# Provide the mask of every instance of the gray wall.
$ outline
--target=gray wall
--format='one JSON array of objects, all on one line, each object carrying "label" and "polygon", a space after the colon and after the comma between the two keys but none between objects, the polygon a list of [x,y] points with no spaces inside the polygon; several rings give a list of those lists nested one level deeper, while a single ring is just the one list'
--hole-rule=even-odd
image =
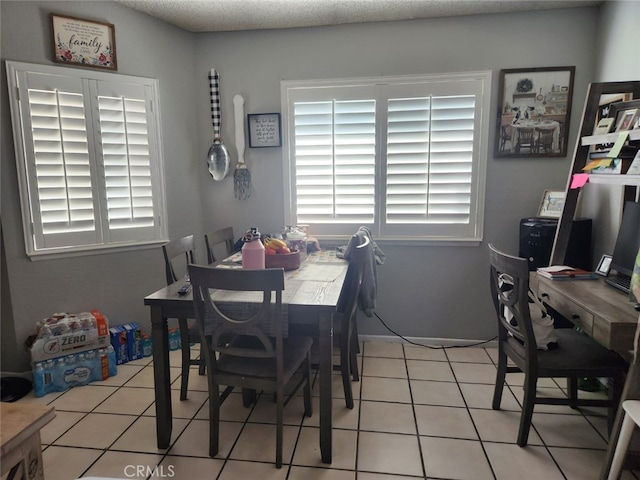
[{"label": "gray wall", "polygon": [[[196,42],[196,70],[198,94],[203,101],[197,113],[201,139],[211,135],[206,104],[206,71],[214,65],[220,73],[223,92],[223,132],[228,144],[233,141],[231,98],[238,93],[245,96],[247,113],[275,112],[280,110],[279,81],[284,80],[489,70],[494,71],[493,98],[497,98],[499,70],[509,68],[576,65],[575,99],[583,99],[595,68],[593,55],[599,10],[590,8],[504,15],[489,15],[273,31],[234,32],[199,35]],[[405,336],[456,339],[488,339],[495,335],[495,320],[491,310],[487,279],[488,259],[486,243],[491,242],[517,254],[519,219],[536,213],[544,189],[564,189],[570,163],[568,158],[516,159],[494,159],[492,140],[489,153],[486,190],[485,241],[479,246],[405,246],[380,244],[387,254],[387,261],[379,270],[379,293],[377,313],[395,330]],[[282,166],[281,149],[248,149],[246,156],[257,191],[244,203],[233,200],[231,181],[219,185],[202,176],[203,204],[225,223],[233,224],[237,231],[255,223],[268,231],[279,229],[283,223]],[[361,317],[358,331],[362,334],[391,335],[377,320]],[[582,105],[580,100],[575,106],[571,121],[570,139],[575,138]],[[491,124],[490,135],[494,139],[495,126]]]},{"label": "gray wall", "polygon": [[[169,234],[172,238],[188,234],[199,227],[203,216],[197,184],[199,175],[203,174],[194,160],[198,157],[197,118],[193,115],[195,79],[194,75],[195,55],[194,35],[111,2],[23,2],[1,1],[1,60],[13,60],[52,65],[50,12],[113,23],[115,27],[119,73],[158,78],[159,86],[169,224]],[[32,333],[35,322],[56,312],[77,312],[97,308],[105,314],[114,325],[137,321],[148,328],[149,309],[143,305],[143,296],[165,285],[162,251],[158,248],[124,253],[116,253],[32,262],[26,257],[21,223],[13,141],[7,100],[5,62],[1,70],[1,141],[2,194],[1,213],[8,281],[2,283],[2,371],[15,371],[27,369],[28,356],[23,345],[27,336]],[[13,328],[4,328],[6,322],[13,322]],[[5,305],[7,295],[11,305]],[[7,335],[13,329],[16,336]]]},{"label": "gray wall", "polygon": [[[490,15],[273,31],[191,34],[111,2],[1,2],[1,59],[51,64],[49,11],[115,23],[119,73],[159,78],[160,86],[170,238],[202,232],[232,224],[237,234],[256,224],[264,231],[278,231],[284,223],[281,148],[247,149],[246,157],[256,188],[249,201],[235,200],[231,178],[215,183],[206,172],[205,159],[213,135],[209,112],[207,74],[212,65],[220,71],[223,100],[223,139],[234,154],[232,96],[240,92],[246,99],[246,113],[280,112],[279,80],[489,70],[494,71],[493,99],[497,97],[499,69],[576,65],[574,108],[571,120],[569,152],[573,150],[586,87],[594,78],[598,8],[558,10],[523,14]],[[377,313],[395,330],[408,337],[482,340],[495,336],[495,324],[488,296],[486,244],[490,242],[517,253],[518,219],[535,214],[543,189],[564,189],[570,158],[526,159],[493,159],[493,140],[488,154],[485,241],[478,247],[384,245],[388,261],[379,271],[380,290]],[[162,255],[158,248],[131,253],[121,253],[32,262],[25,257],[9,112],[1,109],[2,159],[2,223],[7,272],[2,277],[2,370],[25,369],[28,358],[21,345],[36,321],[56,311],[102,310],[114,325],[136,320],[148,329],[148,312],[141,299],[163,285]],[[389,335],[377,320],[361,318],[360,333],[370,335]],[[6,87],[1,86],[2,104],[7,105]],[[204,261],[203,246],[199,241],[198,260]],[[7,82],[3,64],[1,81]]]}]

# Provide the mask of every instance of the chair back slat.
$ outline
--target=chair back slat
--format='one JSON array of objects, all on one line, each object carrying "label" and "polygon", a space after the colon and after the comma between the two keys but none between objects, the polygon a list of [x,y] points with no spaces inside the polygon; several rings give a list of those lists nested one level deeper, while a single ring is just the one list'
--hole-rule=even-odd
[{"label": "chair back slat", "polygon": [[205,241],[207,253],[207,260],[208,264],[216,263],[217,259],[214,252],[214,247],[224,243],[227,255],[233,254],[235,240],[233,228],[231,227],[226,227],[207,234],[205,234]]},{"label": "chair back slat", "polygon": [[[281,363],[281,350],[277,346],[282,343],[282,292],[284,288],[284,269],[247,270],[219,268],[189,265],[190,280],[193,287],[193,296],[197,323],[203,342],[207,336],[207,325],[212,325],[212,332],[208,342],[212,351],[233,356],[275,358]],[[262,302],[255,306],[256,310],[247,312],[223,312],[217,302],[223,291],[245,291],[262,293]],[[262,327],[266,321],[274,326],[275,347],[273,340]]]},{"label": "chair back slat", "polygon": [[[492,297],[498,320],[500,340],[504,340],[510,334],[523,343],[525,349],[529,350],[531,360],[535,362],[537,345],[533,330],[529,307],[529,274],[528,263],[526,259],[513,256],[500,251],[490,244],[490,285]],[[513,318],[508,317],[509,312]]]},{"label": "chair back slat", "polygon": [[521,128],[519,130],[518,128],[518,133],[519,141],[523,144],[529,144],[533,143],[534,128]]},{"label": "chair back slat", "polygon": [[368,255],[370,255],[371,242],[369,238],[365,236],[361,244],[357,244],[362,241],[360,236],[353,234],[349,243],[354,242],[355,247],[351,248],[348,246],[346,250],[350,252],[349,259],[349,264],[343,286],[339,297],[337,311],[347,316],[351,316],[355,315],[357,308],[357,302],[362,284],[364,275],[364,264]]},{"label": "chair back slat", "polygon": [[185,256],[184,268],[186,273],[187,264],[194,263],[194,256],[195,244],[193,235],[189,235],[182,238],[171,241],[163,246],[163,253],[165,261],[165,269],[167,285],[171,284],[178,280],[181,276],[176,273],[176,268],[174,264],[181,255]]},{"label": "chair back slat", "polygon": [[538,133],[538,138],[539,142],[545,144],[549,144],[552,142],[553,138],[554,132],[552,129],[544,128],[535,128]]}]

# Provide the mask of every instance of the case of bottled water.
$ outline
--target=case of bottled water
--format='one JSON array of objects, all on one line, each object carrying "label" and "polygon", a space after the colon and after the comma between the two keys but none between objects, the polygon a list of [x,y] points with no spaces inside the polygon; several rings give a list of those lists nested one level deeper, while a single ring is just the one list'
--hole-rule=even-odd
[{"label": "case of bottled water", "polygon": [[52,392],[61,392],[75,386],[84,385],[96,381],[101,381],[117,374],[117,366],[113,346],[109,345],[105,348],[95,349],[37,362],[33,365],[33,381],[35,397],[41,397]]},{"label": "case of bottled water", "polygon": [[98,311],[94,310],[75,314],[63,313],[55,314],[48,318],[36,323],[36,338],[30,349],[32,362],[40,362],[75,353],[108,347],[110,343],[107,318]]}]

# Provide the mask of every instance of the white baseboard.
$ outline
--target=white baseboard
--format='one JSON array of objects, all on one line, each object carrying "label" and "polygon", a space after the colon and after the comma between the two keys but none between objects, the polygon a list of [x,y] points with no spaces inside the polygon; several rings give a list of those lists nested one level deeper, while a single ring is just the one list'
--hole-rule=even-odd
[{"label": "white baseboard", "polygon": [[359,335],[359,341],[368,341],[394,343],[404,343],[411,344],[411,342],[431,347],[438,346],[449,347],[453,346],[460,347],[469,347],[473,346],[493,348],[497,347],[498,343],[495,339],[487,341],[483,340],[454,339],[446,338],[411,337],[406,337],[403,339],[397,336],[389,335]]}]

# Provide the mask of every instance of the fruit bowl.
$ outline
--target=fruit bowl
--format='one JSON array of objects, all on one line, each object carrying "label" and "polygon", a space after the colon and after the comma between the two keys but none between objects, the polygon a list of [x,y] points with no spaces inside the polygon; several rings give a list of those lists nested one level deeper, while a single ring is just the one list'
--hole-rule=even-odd
[{"label": "fruit bowl", "polygon": [[278,254],[265,254],[265,268],[283,268],[285,271],[298,269],[300,266],[301,259],[299,251],[294,251],[290,253]]}]

